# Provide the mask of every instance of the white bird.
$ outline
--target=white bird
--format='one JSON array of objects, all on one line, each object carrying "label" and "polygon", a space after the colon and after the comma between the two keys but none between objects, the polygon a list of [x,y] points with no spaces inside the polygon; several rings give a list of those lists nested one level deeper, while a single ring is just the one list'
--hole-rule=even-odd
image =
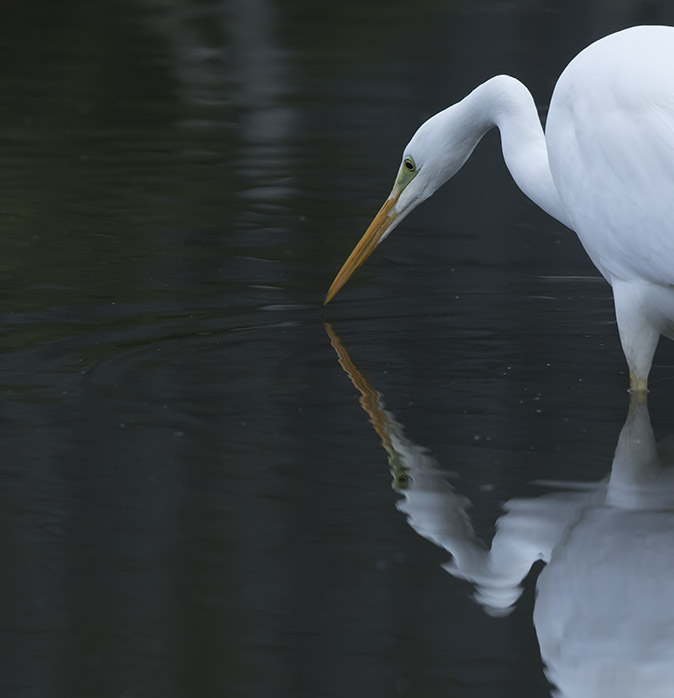
[{"label": "white bird", "polygon": [[486,81],[461,101],[433,116],[420,127],[405,149],[392,192],[333,281],[323,304],[327,304],[371,253],[406,215],[459,171],[483,136],[495,126],[500,130],[504,160],[519,189],[545,211],[575,232],[595,265],[612,287],[619,334],[630,372],[630,390],[645,391],[653,357],[660,334],[674,338],[674,27],[638,26],[608,36],[586,47],[563,71],[554,89],[544,133],[532,95],[521,82],[504,74]]}]

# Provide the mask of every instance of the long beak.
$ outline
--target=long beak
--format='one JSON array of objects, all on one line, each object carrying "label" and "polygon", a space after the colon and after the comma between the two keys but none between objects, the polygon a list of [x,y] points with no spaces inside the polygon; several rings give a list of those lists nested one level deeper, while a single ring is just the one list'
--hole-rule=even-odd
[{"label": "long beak", "polygon": [[379,211],[356,246],[343,265],[333,281],[326,295],[323,306],[327,305],[330,301],[347,282],[358,268],[362,265],[390,230],[392,223],[396,220],[397,214],[393,210],[402,190],[394,190]]}]

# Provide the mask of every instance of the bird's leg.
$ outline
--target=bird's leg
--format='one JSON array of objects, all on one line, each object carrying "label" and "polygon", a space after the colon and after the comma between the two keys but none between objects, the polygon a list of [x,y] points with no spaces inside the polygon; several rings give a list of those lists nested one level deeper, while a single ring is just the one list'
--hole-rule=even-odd
[{"label": "bird's leg", "polygon": [[634,371],[630,371],[630,393],[643,393],[645,394],[649,391],[647,386],[648,382],[647,378],[641,378],[636,375]]},{"label": "bird's leg", "polygon": [[638,408],[647,404],[648,389],[647,388],[647,379],[638,378],[635,373],[631,371],[630,374],[630,387],[629,391],[630,395],[629,412],[631,413]]},{"label": "bird's leg", "polygon": [[634,394],[647,394],[647,383],[653,357],[659,338],[660,332],[647,313],[649,296],[651,289],[649,284],[637,282],[613,282],[613,291],[617,323],[622,346],[630,372],[630,392]]}]

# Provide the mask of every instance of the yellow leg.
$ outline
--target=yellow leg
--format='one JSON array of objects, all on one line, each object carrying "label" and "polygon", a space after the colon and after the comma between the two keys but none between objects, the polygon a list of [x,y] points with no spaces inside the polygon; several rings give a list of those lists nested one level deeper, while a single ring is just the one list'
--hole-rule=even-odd
[{"label": "yellow leg", "polygon": [[637,377],[633,372],[630,372],[630,407],[637,407],[646,404],[648,391],[647,383],[647,379]]}]

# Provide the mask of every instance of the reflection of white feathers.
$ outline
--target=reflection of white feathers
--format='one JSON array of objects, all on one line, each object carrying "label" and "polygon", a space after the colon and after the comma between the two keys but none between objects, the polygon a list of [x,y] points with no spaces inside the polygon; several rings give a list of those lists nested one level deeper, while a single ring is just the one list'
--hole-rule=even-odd
[{"label": "reflection of white feathers", "polygon": [[405,438],[401,427],[391,415],[390,420],[391,429],[390,434],[392,447],[407,477],[406,488],[400,491],[404,498],[397,503],[397,508],[408,516],[408,521],[414,530],[437,545],[448,550],[468,567],[478,566],[487,551],[476,536],[471,522],[466,510],[470,505],[469,499],[459,495],[448,481],[447,474],[440,469],[436,461],[426,450],[415,445]]},{"label": "reflection of white feathers", "polygon": [[522,581],[537,560],[548,561],[554,547],[583,508],[603,499],[603,493],[598,495],[595,491],[579,493],[555,493],[531,500],[511,500],[505,507],[507,513],[497,522],[497,530],[489,550],[477,537],[467,512],[470,502],[465,497],[458,495],[437,463],[426,451],[405,438],[401,425],[387,412],[391,437],[399,464],[403,467],[409,479],[406,489],[400,491],[404,499],[397,504],[398,509],[407,515],[410,526],[418,533],[451,553],[453,559],[444,566],[451,575],[474,583],[477,587],[475,597],[490,615],[502,615],[508,613],[520,595]]},{"label": "reflection of white feathers", "polygon": [[[551,493],[531,500],[518,499],[507,502],[489,551],[477,540],[465,510],[468,504],[443,477],[435,461],[403,438],[395,440],[399,458],[411,478],[398,506],[416,531],[451,552],[453,560],[444,567],[452,574],[476,584],[476,597],[489,614],[507,613],[519,595],[521,582],[537,559],[548,563],[538,578],[534,621],[548,677],[557,688],[555,695],[562,698],[671,698],[674,694],[674,575],[674,469],[667,468],[662,456],[658,454],[645,405],[631,411],[619,438],[610,479],[592,486],[573,486],[573,491]],[[673,450],[668,446],[660,451],[670,458]],[[397,423],[391,431],[402,431]]]},{"label": "reflection of white feathers", "polygon": [[556,550],[549,564],[539,576],[534,620],[549,679],[557,687],[560,698],[669,698],[674,694],[674,611],[672,607],[674,588],[674,550],[672,536],[674,529],[674,512],[625,510],[606,507],[587,510]]},{"label": "reflection of white feathers", "polygon": [[403,497],[397,505],[415,531],[448,551],[453,559],[444,568],[453,576],[470,581],[476,588],[475,597],[490,615],[507,615],[520,595],[522,581],[538,559],[547,563],[538,578],[534,622],[548,677],[556,687],[555,698],[672,698],[674,694],[674,470],[674,441],[669,440],[656,447],[646,405],[633,405],[621,431],[609,478],[597,483],[566,483],[566,491],[555,491],[533,499],[513,499],[506,503],[489,549],[477,537],[468,514],[469,500],[457,493],[431,454],[405,437],[402,425],[384,408],[380,397],[354,363],[331,329],[327,328],[341,363],[362,396],[361,402],[387,451],[395,485]]},{"label": "reflection of white feathers", "polygon": [[580,518],[565,534],[539,578],[534,618],[542,654],[550,680],[557,686],[559,698],[671,698],[674,694],[674,514],[672,506],[674,483],[672,471],[657,453],[646,406],[630,413],[620,436],[604,504],[585,509]]}]

